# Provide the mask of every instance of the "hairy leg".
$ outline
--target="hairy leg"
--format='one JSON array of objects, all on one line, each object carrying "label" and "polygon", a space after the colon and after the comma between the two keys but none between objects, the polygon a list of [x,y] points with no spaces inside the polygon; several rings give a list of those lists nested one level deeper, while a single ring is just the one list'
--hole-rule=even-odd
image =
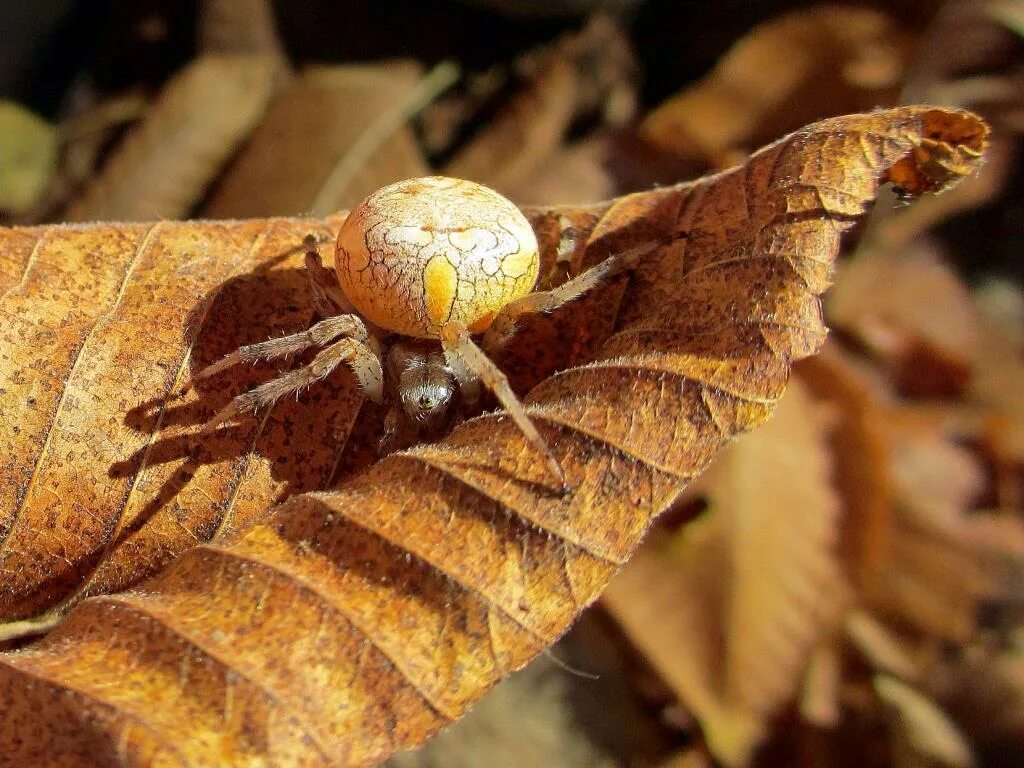
[{"label": "hairy leg", "polygon": [[319,352],[309,365],[287,372],[236,397],[204,425],[203,432],[208,432],[241,414],[252,413],[271,405],[283,396],[299,391],[326,377],[342,363],[347,363],[355,373],[364,393],[375,402],[383,402],[383,376],[379,358],[367,345],[353,338],[345,338],[332,344]]},{"label": "hairy leg", "polygon": [[[368,337],[367,329],[359,317],[351,314],[331,317],[317,323],[305,331],[241,347],[218,361],[206,367],[192,378],[192,383],[215,375],[228,368],[240,363],[254,363],[260,361],[266,361],[303,352],[313,347],[322,346],[342,336],[350,337],[358,342],[365,342]],[[189,390],[187,386],[183,393]]]},{"label": "hairy leg", "polygon": [[326,318],[341,313],[352,314],[354,310],[342,291],[336,275],[333,270],[324,267],[319,250],[319,242],[315,235],[310,234],[306,236],[303,242],[305,250],[305,266],[309,279],[313,301],[319,315]]},{"label": "hairy leg", "polygon": [[478,379],[495,395],[523,434],[529,444],[544,457],[546,468],[558,482],[560,491],[565,494],[568,490],[564,472],[559,462],[527,414],[524,407],[511,388],[505,375],[473,341],[466,327],[457,323],[448,323],[441,330],[442,346],[451,367],[462,387],[464,378]]},{"label": "hairy leg", "polygon": [[500,349],[513,337],[517,320],[527,314],[551,312],[589,291],[606,279],[633,268],[641,257],[664,244],[664,240],[656,240],[619,253],[614,254],[561,285],[546,291],[536,291],[509,303],[502,308],[483,337],[481,346],[490,353]]}]

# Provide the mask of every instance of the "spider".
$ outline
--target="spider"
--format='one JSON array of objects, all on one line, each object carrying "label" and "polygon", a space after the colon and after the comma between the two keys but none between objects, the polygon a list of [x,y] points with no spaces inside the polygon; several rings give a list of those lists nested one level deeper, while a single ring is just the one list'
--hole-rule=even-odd
[{"label": "spider", "polygon": [[[194,375],[193,382],[208,378],[234,365],[292,356],[314,348],[321,349],[308,365],[286,372],[234,398],[203,427],[205,432],[244,414],[270,406],[281,397],[310,386],[344,363],[351,367],[365,395],[379,404],[390,394],[393,405],[386,419],[383,446],[397,442],[403,431],[415,435],[444,424],[457,397],[470,405],[477,400],[481,384],[491,391],[538,454],[563,494],[569,490],[563,469],[502,373],[484,350],[497,350],[512,336],[517,319],[531,313],[550,312],[586,292],[611,275],[631,266],[635,257],[651,249],[648,245],[612,256],[550,291],[533,291],[540,270],[537,239],[527,219],[513,203],[487,187],[465,180],[435,176],[404,180],[379,189],[353,209],[337,235],[334,272],[322,266],[317,237],[308,234],[304,241],[305,259],[317,310],[324,319],[302,332],[242,347]],[[472,337],[483,334],[480,345]]]}]

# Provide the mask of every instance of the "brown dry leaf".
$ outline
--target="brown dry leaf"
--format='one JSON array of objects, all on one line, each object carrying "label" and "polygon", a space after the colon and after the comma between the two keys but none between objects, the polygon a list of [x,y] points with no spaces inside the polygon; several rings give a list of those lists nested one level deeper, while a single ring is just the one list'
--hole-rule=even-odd
[{"label": "brown dry leaf", "polygon": [[556,205],[568,200],[573,200],[580,204],[595,203],[609,199],[615,192],[615,181],[604,166],[604,159],[608,152],[608,141],[601,138],[592,138],[559,148],[523,186],[523,191],[518,195],[524,199],[529,199],[534,205]]},{"label": "brown dry leaf", "polygon": [[[324,486],[372,461],[381,413],[365,404],[346,370],[303,396],[198,445],[192,438],[200,424],[238,390],[272,374],[265,369],[233,371],[177,403],[167,396],[195,368],[244,342],[307,326],[313,314],[294,248],[309,230],[335,230],[341,219],[57,227],[5,230],[0,238],[0,305],[7,320],[0,352],[0,409],[2,413],[0,596],[8,618],[32,618],[77,594],[124,588],[177,555],[162,573],[134,590],[83,600],[44,640],[0,657],[0,703],[6,718],[0,758],[19,765],[243,765],[368,765],[422,741],[560,635],[628,557],[651,522],[730,437],[764,423],[784,390],[791,362],[815,352],[825,336],[819,305],[840,241],[895,166],[921,157],[922,136],[931,136],[930,161],[915,178],[915,189],[945,187],[985,143],[985,126],[971,114],[911,108],[819,122],[761,151],[744,167],[696,182],[625,197],[602,206],[530,210],[549,276],[565,220],[584,236],[568,263],[574,272],[638,241],[663,240],[635,269],[555,314],[529,319],[499,362],[527,397],[533,416],[563,463],[575,493],[556,498],[518,430],[500,412],[470,420],[441,442],[386,457],[329,492],[294,496],[254,525],[274,497]],[[735,696],[756,696],[744,681],[734,680]]]},{"label": "brown dry leaf", "polygon": [[114,136],[127,125],[142,118],[150,106],[150,101],[141,90],[131,90],[93,103],[89,103],[64,122],[60,129],[62,142],[59,174],[52,188],[39,209],[28,214],[31,218],[19,223],[36,223],[53,219],[96,175]]},{"label": "brown dry leaf", "polygon": [[460,178],[466,178],[485,183],[507,194],[540,168],[543,163],[562,143],[574,114],[576,78],[572,63],[556,57],[535,79],[526,90],[516,96],[486,130],[462,149],[444,168],[444,174]]},{"label": "brown dry leaf", "polygon": [[624,98],[618,92],[628,88],[632,59],[626,39],[609,18],[596,15],[580,33],[566,37],[538,57],[539,61],[527,87],[510,100],[493,121],[455,155],[444,168],[445,175],[475,180],[493,187],[515,200],[534,202],[530,182],[562,145],[573,121],[579,114],[594,110],[613,97]]},{"label": "brown dry leaf", "polygon": [[799,702],[800,714],[805,721],[819,728],[835,728],[841,720],[841,711],[842,661],[841,648],[835,636],[822,638],[809,656]]},{"label": "brown dry leaf", "polygon": [[927,237],[929,231],[937,225],[954,218],[959,213],[979,208],[997,198],[1007,187],[1016,164],[1017,138],[1007,132],[995,135],[986,150],[986,162],[977,173],[968,178],[952,194],[922,198],[917,205],[891,210],[873,222],[871,246],[891,254],[921,247],[917,240]]},{"label": "brown dry leaf", "polygon": [[835,6],[819,6],[792,13],[761,25],[739,41],[720,61],[711,74],[651,112],[641,125],[641,135],[668,153],[717,166],[737,152],[744,152],[769,138],[821,115],[863,109],[894,102],[911,46],[886,15],[872,9]]},{"label": "brown dry leaf", "polygon": [[921,676],[921,664],[902,640],[871,615],[855,608],[848,612],[844,620],[844,633],[851,643],[876,671],[885,672],[905,680],[915,680]]},{"label": "brown dry leaf", "polygon": [[271,0],[204,0],[200,3],[197,27],[197,49],[203,54],[260,54],[272,56],[284,63],[285,56],[282,44],[278,34]]},{"label": "brown dry leaf", "polygon": [[984,469],[980,460],[973,452],[954,442],[955,438],[941,414],[936,417],[918,413],[912,406],[894,406],[884,409],[891,449],[889,467],[902,517],[920,528],[939,534],[946,533],[952,541],[963,531],[950,532],[983,491],[985,484]]},{"label": "brown dry leaf", "polygon": [[545,766],[549,768],[614,768],[618,763],[593,743],[576,718],[567,673],[550,660],[538,659],[535,663],[504,680],[462,720],[416,751],[398,754],[389,761],[386,768],[477,768],[485,764],[489,768],[521,768],[525,766]]},{"label": "brown dry leaf", "polygon": [[983,487],[982,467],[973,454],[958,444],[956,411],[924,409],[894,404],[885,383],[873,376],[837,344],[828,344],[821,354],[800,363],[798,372],[818,396],[834,405],[839,417],[831,446],[835,455],[836,483],[844,508],[842,542],[844,569],[851,577],[862,605],[886,618],[899,620],[900,625],[962,642],[974,631],[978,599],[1000,588],[1000,572],[1008,559],[1019,557],[1017,550],[1024,533],[1011,518],[994,523],[992,516],[969,514]]},{"label": "brown dry leaf", "polygon": [[737,758],[742,749],[757,738],[759,725],[756,718],[743,711],[730,711],[721,700],[720,684],[723,665],[723,643],[722,607],[726,601],[730,576],[727,521],[723,517],[708,514],[688,523],[671,543],[654,541],[637,551],[604,592],[602,601],[637,648],[686,707],[701,719],[707,741],[720,760],[726,753]]},{"label": "brown dry leaf", "polygon": [[[733,587],[727,618],[728,642],[724,693],[729,702],[763,716],[777,708],[795,689],[794,670],[801,668],[823,628],[834,622],[843,597],[835,554],[839,509],[836,494],[830,483],[831,468],[826,447],[826,420],[816,411],[804,389],[794,382],[774,419],[756,438],[737,444],[718,467],[728,478],[711,492],[711,502],[716,513],[729,515],[733,520],[731,536]],[[769,485],[773,479],[781,486],[776,489]]]},{"label": "brown dry leaf", "polygon": [[830,322],[856,336],[887,366],[899,389],[922,395],[960,394],[967,386],[977,356],[982,334],[981,319],[968,289],[954,272],[937,254],[933,242],[919,241],[900,247],[897,256],[887,249],[863,249],[843,269],[826,307]]},{"label": "brown dry leaf", "polygon": [[[826,306],[829,321],[857,337],[888,369],[900,390],[917,395],[964,395],[967,403],[982,406],[985,414],[987,437],[996,455],[1009,462],[1024,463],[1024,361],[1019,343],[985,316],[977,300],[952,269],[939,258],[928,241],[902,246],[899,259],[888,255],[887,249],[866,248],[847,264]],[[898,225],[899,216],[886,223]]]},{"label": "brown dry leaf", "polygon": [[877,590],[881,571],[885,568],[893,534],[893,482],[889,471],[890,449],[884,416],[879,405],[885,402],[887,391],[833,341],[828,341],[819,354],[801,361],[796,367],[796,371],[817,397],[834,405],[836,425],[830,436],[830,448],[834,458],[833,484],[840,494],[843,507],[841,534],[843,570],[858,593],[869,597]]},{"label": "brown dry leaf", "polygon": [[765,730],[767,718],[793,695],[813,649],[829,631],[842,609],[843,596],[834,549],[839,505],[830,481],[824,419],[801,385],[793,383],[769,424],[733,446],[715,463],[703,483],[710,506],[705,522],[685,528],[672,552],[641,551],[608,588],[604,601],[645,655],[699,719],[712,753],[727,765],[744,765]]},{"label": "brown dry leaf", "polygon": [[[1019,341],[993,321],[986,317],[969,394],[971,400],[985,404],[991,408],[987,426],[988,441],[997,457],[1018,471],[1024,464],[1024,348]],[[1024,489],[1018,488],[1015,495],[1012,491],[1002,495],[1010,497],[1012,506],[1019,508],[1023,500],[1020,495]]]},{"label": "brown dry leaf", "polygon": [[894,678],[881,675],[874,678],[874,687],[877,694],[893,711],[890,723],[893,742],[893,764],[899,768],[924,768],[936,762],[940,765],[958,768],[969,768],[975,763],[969,743],[954,722],[931,701],[918,691]]},{"label": "brown dry leaf", "polygon": [[65,218],[74,221],[101,220],[143,221],[162,217],[173,218],[187,216],[226,162],[260,120],[281,74],[280,62],[271,55],[234,56],[200,56],[168,83],[142,123],[132,130],[105,165],[103,171],[68,210]]},{"label": "brown dry leaf", "polygon": [[[845,424],[856,414],[852,436],[838,443],[837,464],[854,467],[868,485],[845,496],[846,530],[854,541],[845,543],[848,568],[857,576],[861,602],[880,616],[898,621],[900,625],[963,643],[974,633],[979,599],[1005,589],[1004,566],[1015,558],[1019,560],[1024,528],[1010,517],[1000,521],[970,511],[985,486],[981,464],[972,452],[957,444],[952,421],[944,411],[924,412],[909,406],[890,405],[882,401],[857,403],[859,410],[846,416]],[[875,502],[866,499],[872,488],[886,492]],[[854,376],[847,376],[845,390],[857,388]],[[853,486],[842,482],[839,487],[848,492]],[[817,364],[804,366],[802,370],[814,370]]]},{"label": "brown dry leaf", "polygon": [[[218,218],[304,214],[309,211],[332,170],[393,106],[409,98],[420,78],[421,69],[416,63],[396,61],[383,64],[308,67],[274,99],[263,122],[214,190],[202,213]],[[355,172],[336,200],[336,208],[352,206],[379,186],[404,178],[428,174],[428,168],[408,127],[388,130],[371,152],[356,165]]]},{"label": "brown dry leaf", "polygon": [[[845,510],[842,536],[844,563],[864,606],[906,627],[964,642],[975,629],[979,598],[1007,589],[1006,566],[1021,559],[1024,525],[1012,517],[971,512],[986,486],[982,465],[973,453],[958,444],[965,419],[962,406],[927,408],[895,404],[886,384],[836,344],[828,344],[821,354],[801,362],[797,370],[818,396],[835,405],[840,420],[831,445],[836,457],[836,484]],[[918,273],[913,260],[884,271],[879,256],[871,256],[872,280],[860,285],[856,295],[864,296],[864,316],[856,320],[865,325],[872,323],[874,306],[893,307],[892,317],[911,317],[915,323],[891,326],[897,331],[872,335],[899,349],[907,327],[928,328],[927,318],[938,328],[946,323],[932,310],[910,311],[896,306],[895,294],[902,288],[905,296],[929,301],[926,286],[953,288],[952,296],[961,297],[962,286],[947,271],[931,261]],[[972,354],[968,345],[935,333],[936,342],[950,343],[950,349]],[[944,303],[951,316],[971,308],[964,301]],[[849,289],[839,283],[836,294]],[[922,279],[912,286],[914,273]]]},{"label": "brown dry leaf", "polygon": [[1006,581],[1008,564],[1024,565],[1024,523],[1019,518],[971,512],[985,485],[984,469],[979,459],[969,450],[955,442],[956,436],[950,433],[944,419],[927,419],[907,408],[892,408],[885,410],[891,448],[890,471],[895,491],[895,529],[875,605],[885,614],[894,614],[930,633],[963,644],[976,632],[979,601],[1012,591],[1013,586]]}]

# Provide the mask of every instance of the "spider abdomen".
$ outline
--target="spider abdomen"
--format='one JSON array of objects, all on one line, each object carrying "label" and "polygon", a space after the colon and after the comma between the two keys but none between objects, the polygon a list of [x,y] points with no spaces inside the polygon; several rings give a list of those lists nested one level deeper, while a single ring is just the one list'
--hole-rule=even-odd
[{"label": "spider abdomen", "polygon": [[445,323],[458,322],[474,333],[486,330],[496,313],[506,304],[531,292],[537,279],[539,264],[537,240],[528,221],[513,203],[487,187],[468,181],[444,177],[426,177],[401,181],[374,192],[350,213],[337,237],[336,268],[341,288],[356,310],[372,323],[394,333],[421,338],[437,338]]}]

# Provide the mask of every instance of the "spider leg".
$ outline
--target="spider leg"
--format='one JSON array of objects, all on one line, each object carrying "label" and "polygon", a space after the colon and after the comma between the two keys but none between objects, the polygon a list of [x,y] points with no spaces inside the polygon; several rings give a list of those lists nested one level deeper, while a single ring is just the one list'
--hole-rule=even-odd
[{"label": "spider leg", "polygon": [[240,363],[251,363],[283,357],[303,352],[310,348],[326,344],[341,336],[349,337],[359,342],[365,342],[368,337],[368,332],[361,320],[356,315],[338,315],[320,321],[305,331],[249,345],[245,345],[216,362],[203,369],[192,377],[192,382],[179,394],[184,394],[196,382],[213,376],[228,368]]},{"label": "spider leg", "polygon": [[383,428],[383,434],[378,443],[378,454],[383,456],[406,447],[410,444],[408,425],[401,406],[393,403],[385,417]]},{"label": "spider leg", "polygon": [[204,425],[202,432],[206,433],[244,413],[250,413],[271,405],[282,397],[305,388],[326,377],[342,363],[348,363],[357,377],[364,393],[375,402],[383,402],[383,376],[379,358],[368,346],[355,338],[343,338],[320,351],[308,365],[285,373],[250,390],[237,396]]},{"label": "spider leg", "polygon": [[319,242],[315,235],[310,234],[305,237],[303,242],[305,250],[305,266],[309,281],[314,305],[319,315],[326,318],[341,313],[353,314],[354,310],[342,291],[336,275],[333,270],[324,267],[318,246]]},{"label": "spider leg", "polygon": [[481,346],[490,353],[503,348],[513,336],[517,320],[527,314],[551,312],[589,291],[606,279],[634,267],[639,258],[663,244],[660,239],[614,254],[561,285],[549,290],[532,292],[507,304],[498,312],[483,338]]},{"label": "spider leg", "polygon": [[524,407],[511,388],[505,375],[472,339],[467,328],[460,323],[448,322],[441,330],[442,347],[451,368],[462,386],[464,379],[468,385],[472,380],[479,380],[495,395],[533,448],[544,457],[546,468],[557,479],[560,491],[564,494],[569,490],[561,465],[527,414]]}]

